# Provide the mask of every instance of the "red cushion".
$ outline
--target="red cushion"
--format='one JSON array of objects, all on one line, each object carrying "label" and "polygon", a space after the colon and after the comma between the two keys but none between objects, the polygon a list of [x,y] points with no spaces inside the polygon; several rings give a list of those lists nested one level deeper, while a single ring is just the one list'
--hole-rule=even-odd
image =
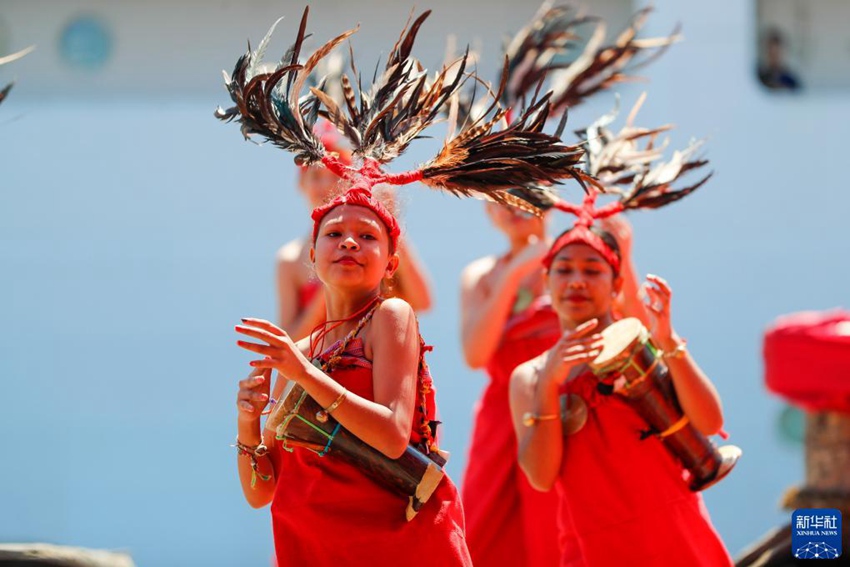
[{"label": "red cushion", "polygon": [[764,342],[765,377],[767,386],[770,390],[809,410],[829,410],[850,412],[850,312],[839,309],[826,312],[800,312],[780,317],[766,330]]}]

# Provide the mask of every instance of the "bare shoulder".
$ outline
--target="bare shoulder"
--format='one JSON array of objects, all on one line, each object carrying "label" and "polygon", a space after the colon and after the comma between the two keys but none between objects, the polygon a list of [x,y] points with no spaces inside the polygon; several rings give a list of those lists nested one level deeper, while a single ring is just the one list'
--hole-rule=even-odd
[{"label": "bare shoulder", "polygon": [[413,321],[415,321],[415,314],[409,303],[402,299],[397,297],[393,297],[385,300],[377,307],[373,316],[373,323],[378,326],[399,327],[399,326],[406,327]]},{"label": "bare shoulder", "polygon": [[536,387],[537,377],[537,370],[540,366],[546,353],[522,363],[513,370],[510,380],[510,388],[513,393],[525,395],[530,393],[532,396]]},{"label": "bare shoulder", "polygon": [[473,261],[464,268],[461,277],[461,285],[464,290],[470,290],[476,288],[488,274],[492,272],[496,265],[498,258],[494,255],[490,255]]}]

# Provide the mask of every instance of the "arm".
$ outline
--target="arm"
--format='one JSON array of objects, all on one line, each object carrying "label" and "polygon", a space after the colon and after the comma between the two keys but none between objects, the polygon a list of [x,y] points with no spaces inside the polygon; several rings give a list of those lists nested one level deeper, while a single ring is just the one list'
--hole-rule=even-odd
[{"label": "arm", "polygon": [[547,354],[518,366],[511,375],[510,384],[510,403],[512,420],[518,443],[518,459],[520,467],[534,488],[541,491],[549,491],[557,478],[562,458],[563,449],[562,424],[560,419],[541,420],[529,427],[524,424],[523,416],[529,412],[538,416],[554,415],[560,412],[557,382],[539,383],[536,364],[541,364]]},{"label": "arm", "polygon": [[430,279],[424,266],[407,240],[402,240],[399,245],[398,252],[400,258],[399,265],[394,277],[396,285],[396,296],[401,298],[408,302],[417,313],[427,312],[432,307],[432,300],[430,288]]},{"label": "arm", "polygon": [[[563,456],[563,438],[560,411],[559,389],[562,382],[574,369],[598,355],[602,345],[601,336],[591,333],[597,321],[591,320],[572,331],[567,331],[552,348],[537,358],[518,366],[512,374],[510,384],[510,403],[512,420],[517,437],[519,464],[533,487],[542,491],[550,490],[558,477]],[[530,426],[525,424],[524,416],[528,411],[535,416],[558,416],[554,419],[544,419],[536,421]]]},{"label": "arm", "polygon": [[650,284],[645,287],[651,302],[648,309],[655,319],[652,334],[655,344],[666,353],[665,362],[668,366],[681,408],[694,426],[705,435],[713,435],[721,429],[723,424],[723,417],[721,401],[714,386],[687,351],[679,348],[682,342],[673,329],[670,320],[670,302],[672,293],[666,281],[657,276],[650,275],[646,278]]},{"label": "arm", "polygon": [[472,368],[481,368],[489,361],[499,344],[504,326],[509,317],[517,291],[523,279],[535,270],[542,270],[541,259],[545,256],[547,245],[545,241],[539,240],[528,245],[489,281],[485,281],[485,276],[493,272],[494,260],[488,258],[473,263],[464,270],[461,282],[461,331],[462,345],[465,361]]},{"label": "arm", "polygon": [[321,291],[316,293],[310,302],[304,306],[298,306],[298,292],[299,284],[297,278],[300,249],[296,250],[296,243],[294,242],[285,246],[278,255],[276,274],[279,315],[278,319],[279,325],[297,339],[305,337],[325,318],[325,310],[324,295]]},{"label": "arm", "polygon": [[[247,378],[239,383],[240,388],[237,396],[238,422],[237,440],[243,444],[252,447],[259,445],[265,435],[265,445],[270,448],[274,440],[270,438],[268,432],[261,433],[260,424],[261,413],[268,400],[270,370],[254,370]],[[268,455],[257,458],[258,473],[255,477],[250,458],[246,455],[237,454],[237,464],[241,487],[248,503],[255,508],[263,507],[272,501],[275,487],[275,472],[272,460]]]},{"label": "arm", "polygon": [[360,439],[391,458],[397,458],[403,454],[408,445],[415,401],[419,354],[418,328],[412,308],[401,299],[389,299],[376,310],[370,325],[370,342],[372,349],[374,402],[349,392],[345,393],[344,388],[332,378],[311,364],[286,333],[266,321],[251,319],[245,320],[248,326],[237,326],[238,332],[267,342],[269,346],[239,341],[238,345],[269,358],[251,363],[259,368],[274,368],[284,376],[299,383],[318,404],[326,408],[337,402],[344,393],[343,401],[332,414],[339,423]]}]

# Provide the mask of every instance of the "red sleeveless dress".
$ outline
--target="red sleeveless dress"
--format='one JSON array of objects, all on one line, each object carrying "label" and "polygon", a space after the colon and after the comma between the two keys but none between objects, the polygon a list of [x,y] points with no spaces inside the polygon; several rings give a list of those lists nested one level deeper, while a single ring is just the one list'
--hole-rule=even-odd
[{"label": "red sleeveless dress", "polygon": [[582,560],[562,559],[562,567],[606,567],[624,565],[632,567],[721,567],[733,565],[728,553],[713,527],[701,496],[688,489],[683,468],[655,436],[640,441],[640,432],[649,427],[620,397],[600,394],[596,388],[598,380],[588,372],[563,385],[560,391],[580,395],[588,405],[588,420],[581,430],[565,438],[561,471],[556,486],[561,502],[561,515],[571,522],[580,547]]},{"label": "red sleeveless dress", "polygon": [[[270,452],[275,463],[276,487],[271,507],[277,566],[398,566],[471,566],[464,534],[463,510],[455,486],[446,476],[432,496],[410,522],[405,520],[406,499],[384,488],[366,476],[356,467],[334,458],[332,454],[322,457],[306,449],[297,448],[288,453],[276,442]],[[365,357],[362,339],[356,336],[346,346],[341,362],[329,374],[351,392],[369,400],[373,400],[372,365]],[[411,443],[420,442],[421,413],[417,406],[411,433]],[[426,414],[428,420],[434,419],[436,410],[432,391],[428,398]],[[431,380],[424,361],[420,366],[420,380]],[[331,345],[320,358],[326,358],[336,345]]]},{"label": "red sleeveless dress", "polygon": [[[547,296],[537,298],[525,309],[511,316],[504,329],[500,343],[486,368],[490,381],[475,410],[473,430],[466,470],[463,478],[462,495],[466,519],[468,548],[475,564],[480,567],[525,566],[544,567],[558,565],[561,556],[558,532],[557,498],[553,492],[543,493],[532,488],[518,464],[517,442],[512,424],[509,403],[509,378],[518,365],[535,357],[553,345],[562,336],[558,319]],[[576,549],[566,541],[568,548]]]}]

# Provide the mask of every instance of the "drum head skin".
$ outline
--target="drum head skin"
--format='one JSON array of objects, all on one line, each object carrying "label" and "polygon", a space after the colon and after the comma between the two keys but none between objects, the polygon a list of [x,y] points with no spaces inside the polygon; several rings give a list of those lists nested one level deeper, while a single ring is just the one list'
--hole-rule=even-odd
[{"label": "drum head skin", "polygon": [[603,339],[603,347],[601,352],[589,365],[595,374],[602,374],[617,370],[629,359],[634,350],[634,346],[645,343],[648,339],[648,332],[639,319],[635,318],[626,318],[612,324],[601,332]]}]

